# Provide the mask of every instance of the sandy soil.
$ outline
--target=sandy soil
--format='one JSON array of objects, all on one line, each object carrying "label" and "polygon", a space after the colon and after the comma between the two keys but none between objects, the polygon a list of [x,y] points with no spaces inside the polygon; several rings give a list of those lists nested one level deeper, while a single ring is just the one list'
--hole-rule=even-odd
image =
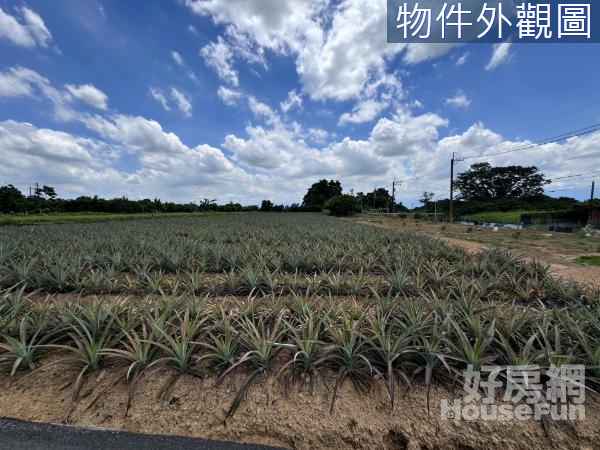
[{"label": "sandy soil", "polygon": [[[423,387],[416,386],[404,399],[400,393],[395,409],[391,410],[384,386],[377,383],[368,394],[358,393],[349,382],[341,389],[333,415],[329,413],[331,381],[327,390],[322,383],[316,383],[312,394],[296,385],[285,390],[281,384],[270,378],[255,385],[234,417],[224,424],[223,420],[232,398],[243,381],[243,375],[235,376],[217,387],[214,378],[203,379],[184,375],[178,382],[168,399],[158,399],[158,394],[172,374],[166,370],[155,374],[141,383],[129,414],[125,418],[126,387],[120,383],[106,391],[94,405],[86,409],[98,392],[102,392],[115,376],[115,368],[95,374],[86,382],[69,424],[144,432],[201,437],[302,449],[327,448],[345,449],[364,448],[403,449],[522,449],[541,448],[586,449],[600,448],[600,403],[597,398],[588,398],[586,405],[586,420],[581,422],[555,422],[551,424],[550,437],[546,436],[540,423],[535,421],[518,422],[446,421],[440,419],[440,399],[452,400],[452,394],[441,388],[431,393],[431,411],[427,412]],[[75,374],[54,365],[12,384],[4,375],[0,378],[0,415],[42,422],[62,422],[70,409],[71,388],[64,385],[75,378]]]},{"label": "sandy soil", "polygon": [[579,255],[598,255],[600,248],[600,238],[582,238],[576,235],[561,233],[555,233],[531,230],[524,230],[517,234],[512,230],[501,230],[497,233],[487,229],[456,224],[450,225],[409,220],[383,218],[379,218],[369,220],[359,219],[359,223],[390,229],[406,229],[426,233],[447,242],[461,246],[470,252],[475,253],[494,246],[498,246],[506,249],[529,260],[535,259],[550,265],[552,273],[556,276],[569,280],[600,287],[600,267],[587,266],[575,261]]}]

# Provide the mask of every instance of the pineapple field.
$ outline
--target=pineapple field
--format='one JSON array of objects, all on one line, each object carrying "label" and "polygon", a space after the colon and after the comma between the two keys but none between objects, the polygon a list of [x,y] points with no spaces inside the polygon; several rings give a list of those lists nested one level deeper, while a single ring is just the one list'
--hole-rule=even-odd
[{"label": "pineapple field", "polygon": [[[0,416],[263,443],[293,448],[433,448],[437,447],[506,448],[558,445],[567,449],[600,447],[600,411],[597,392],[600,387],[600,293],[597,288],[556,278],[543,263],[525,261],[497,248],[473,255],[461,248],[413,231],[389,230],[316,214],[244,214],[198,217],[0,227],[0,235]],[[585,365],[587,408],[585,421],[473,422],[440,421],[440,398],[453,398],[462,387],[464,370],[496,364],[505,378],[507,366],[539,365],[544,380],[551,368],[569,364]]]}]

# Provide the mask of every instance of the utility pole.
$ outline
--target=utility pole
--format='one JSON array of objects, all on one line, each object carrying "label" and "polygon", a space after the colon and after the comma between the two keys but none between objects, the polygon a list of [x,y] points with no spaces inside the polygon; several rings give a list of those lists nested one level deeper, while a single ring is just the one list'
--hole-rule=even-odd
[{"label": "utility pole", "polygon": [[454,167],[456,163],[463,161],[462,159],[455,158],[455,154],[454,151],[451,159],[450,178],[450,194],[449,211],[448,222],[453,224],[454,218],[453,211],[454,189]]},{"label": "utility pole", "polygon": [[449,211],[448,223],[453,223],[453,204],[454,182],[454,174],[455,154],[453,151],[453,155],[451,160],[450,177],[450,192]]},{"label": "utility pole", "polygon": [[396,184],[401,184],[401,182],[397,180],[394,180],[393,183],[391,204],[391,208],[390,209],[392,213],[395,213],[396,204],[395,203],[395,188]]},{"label": "utility pole", "polygon": [[593,219],[594,213],[594,206],[595,186],[595,180],[594,182],[593,180],[591,189],[590,206],[590,215],[589,219],[590,223]]},{"label": "utility pole", "polygon": [[41,196],[38,182],[36,182],[35,185],[36,185],[35,194],[38,198],[38,201],[39,211],[41,215],[42,209],[41,200]]},{"label": "utility pole", "polygon": [[377,189],[375,186],[374,191],[374,195],[373,208],[376,209],[376,195]]}]

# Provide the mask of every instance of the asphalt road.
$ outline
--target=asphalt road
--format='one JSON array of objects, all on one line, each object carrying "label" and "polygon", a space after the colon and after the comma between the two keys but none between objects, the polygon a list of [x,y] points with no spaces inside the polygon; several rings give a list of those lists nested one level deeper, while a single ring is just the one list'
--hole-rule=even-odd
[{"label": "asphalt road", "polygon": [[185,450],[189,449],[204,450],[272,450],[277,448],[267,446],[239,444],[234,443],[193,438],[133,433],[128,432],[85,428],[28,422],[14,419],[0,418],[0,450],[45,450],[49,449],[70,450],[80,449],[141,450]]}]

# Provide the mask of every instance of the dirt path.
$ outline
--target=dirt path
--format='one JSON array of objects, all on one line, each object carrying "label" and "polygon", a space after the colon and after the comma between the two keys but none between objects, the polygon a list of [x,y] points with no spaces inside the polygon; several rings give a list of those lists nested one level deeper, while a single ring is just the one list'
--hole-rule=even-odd
[{"label": "dirt path", "polygon": [[[487,243],[464,239],[454,236],[454,232],[459,226],[457,234],[467,234],[468,227],[460,225],[453,225],[448,234],[441,230],[443,225],[405,221],[390,219],[377,219],[376,221],[370,220],[358,220],[357,223],[388,229],[405,229],[427,234],[451,244],[459,245],[472,254],[497,246],[508,249],[513,253],[523,257],[528,260],[537,260],[551,266],[551,271],[555,276],[569,280],[591,285],[595,287],[600,287],[600,267],[585,266],[575,261],[576,255],[547,248],[557,241],[551,241],[549,245],[529,245],[527,240],[521,245],[517,245],[506,232],[495,233],[494,240]],[[477,230],[472,238],[476,239],[485,232],[484,238],[488,238],[491,231]],[[563,242],[559,241],[557,248],[570,250]],[[541,237],[550,235],[542,233]],[[561,235],[558,239],[565,239]]]}]

